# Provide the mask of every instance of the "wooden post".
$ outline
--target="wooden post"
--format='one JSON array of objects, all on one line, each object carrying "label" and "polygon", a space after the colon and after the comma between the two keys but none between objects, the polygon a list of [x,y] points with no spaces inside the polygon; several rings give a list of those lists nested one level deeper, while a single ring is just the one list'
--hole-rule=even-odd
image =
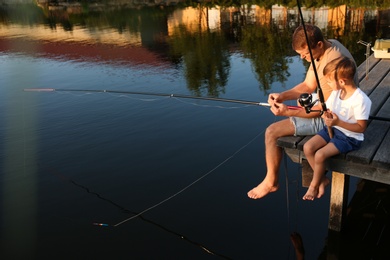
[{"label": "wooden post", "polygon": [[302,187],[308,188],[309,187],[313,177],[313,171],[310,166],[307,160],[302,160]]},{"label": "wooden post", "polygon": [[332,172],[332,180],[331,191],[330,206],[329,221],[328,228],[331,230],[340,232],[342,228],[343,223],[348,201],[349,177],[350,176],[340,173],[336,172]]}]

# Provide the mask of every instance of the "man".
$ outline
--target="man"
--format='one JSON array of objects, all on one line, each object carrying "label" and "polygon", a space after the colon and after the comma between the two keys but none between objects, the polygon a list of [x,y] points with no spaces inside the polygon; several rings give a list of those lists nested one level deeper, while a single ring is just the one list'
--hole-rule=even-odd
[{"label": "man", "polygon": [[[248,192],[248,197],[254,199],[258,199],[278,190],[278,177],[280,165],[282,157],[282,148],[277,146],[277,139],[284,136],[297,135],[315,135],[324,125],[319,112],[306,113],[305,109],[289,109],[283,102],[287,100],[297,100],[302,93],[312,93],[316,91],[317,87],[317,79],[313,67],[313,63],[316,67],[316,70],[325,101],[333,90],[328,85],[323,74],[323,69],[327,63],[341,56],[345,56],[353,60],[353,58],[349,51],[339,42],[333,39],[329,40],[324,39],[322,32],[318,27],[307,23],[305,27],[299,26],[295,31],[292,38],[292,48],[299,54],[301,58],[311,63],[306,75],[305,80],[289,90],[279,93],[272,93],[269,95],[268,102],[271,106],[271,110],[275,115],[291,117],[271,124],[266,130],[265,135],[265,147],[267,171],[265,178],[260,184]],[[324,193],[325,186],[329,184],[329,179],[324,179],[320,186],[320,192]],[[314,62],[311,59],[308,44],[310,45]],[[358,79],[356,74],[354,80],[358,87]],[[308,42],[306,41],[305,28],[308,38]]]}]

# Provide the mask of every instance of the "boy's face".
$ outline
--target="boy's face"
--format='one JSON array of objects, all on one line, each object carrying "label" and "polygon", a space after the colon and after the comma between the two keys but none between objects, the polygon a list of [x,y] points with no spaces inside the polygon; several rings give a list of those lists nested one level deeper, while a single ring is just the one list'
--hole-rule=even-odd
[{"label": "boy's face", "polygon": [[339,82],[335,80],[334,73],[328,73],[325,77],[327,83],[332,89],[332,90],[336,91],[334,90],[339,90],[341,88]]},{"label": "boy's face", "polygon": [[[300,56],[301,59],[305,59],[306,61],[311,62],[310,51],[309,53],[309,49],[306,45],[306,47],[302,49],[299,49],[295,50]],[[319,59],[322,55],[323,54],[322,47],[321,49],[322,43],[320,42],[318,42],[316,46],[316,47],[311,49],[314,60],[315,60]]]}]

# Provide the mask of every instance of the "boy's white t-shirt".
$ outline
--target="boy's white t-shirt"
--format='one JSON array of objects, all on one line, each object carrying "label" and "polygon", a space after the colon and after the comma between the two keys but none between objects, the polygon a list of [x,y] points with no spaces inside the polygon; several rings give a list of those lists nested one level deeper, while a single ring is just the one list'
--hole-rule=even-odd
[{"label": "boy's white t-shirt", "polygon": [[[333,112],[338,116],[340,120],[350,123],[355,123],[359,120],[368,120],[370,112],[371,106],[371,101],[365,93],[359,88],[357,88],[351,97],[345,100],[340,99],[341,90],[333,91],[326,102],[327,108]],[[333,126],[343,132],[346,136],[354,138],[363,142],[364,138],[364,133],[359,133],[353,132],[338,126]]]}]

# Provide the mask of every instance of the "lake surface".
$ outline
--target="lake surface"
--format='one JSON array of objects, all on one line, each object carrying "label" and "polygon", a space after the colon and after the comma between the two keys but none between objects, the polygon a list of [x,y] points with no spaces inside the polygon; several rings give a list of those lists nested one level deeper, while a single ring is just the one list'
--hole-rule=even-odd
[{"label": "lake surface", "polygon": [[[265,173],[264,154],[264,132],[267,126],[280,118],[274,116],[267,107],[162,96],[93,92],[99,90],[130,91],[216,97],[265,102],[269,93],[284,91],[303,80],[307,66],[290,50],[292,28],[275,29],[275,24],[248,23],[236,25],[233,18],[242,15],[237,9],[220,12],[220,16],[234,14],[231,25],[221,18],[215,23],[211,11],[206,29],[198,24],[198,8],[159,8],[72,12],[68,10],[50,11],[29,5],[4,11],[0,28],[0,138],[2,146],[0,151],[1,173],[0,178],[1,200],[0,226],[2,253],[6,257],[33,259],[295,259],[289,235],[296,230],[303,236],[308,259],[318,258],[326,242],[329,205],[329,188],[322,199],[311,202],[300,200],[306,190],[301,187],[300,166],[285,159],[280,172],[280,190],[261,200],[248,200],[246,193],[263,179]],[[340,39],[346,38],[345,45],[351,45],[358,61],[365,55],[365,47],[350,39],[355,37],[372,42],[374,32],[346,31]],[[32,88],[53,88],[59,91],[23,91]],[[369,18],[365,26],[372,24]]]}]

